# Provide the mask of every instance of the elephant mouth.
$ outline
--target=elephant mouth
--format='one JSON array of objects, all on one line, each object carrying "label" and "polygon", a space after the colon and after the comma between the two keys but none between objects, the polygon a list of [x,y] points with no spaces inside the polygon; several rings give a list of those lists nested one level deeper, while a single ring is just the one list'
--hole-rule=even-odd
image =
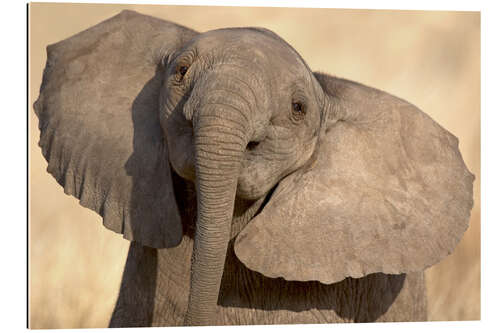
[{"label": "elephant mouth", "polygon": [[244,199],[236,195],[235,201],[235,205],[232,222],[231,229],[231,239],[237,236],[250,221],[255,217],[261,213],[261,212],[270,200],[279,184],[276,184],[263,196],[257,199]]},{"label": "elephant mouth", "polygon": [[[196,225],[197,209],[197,202],[195,182],[182,176],[176,172],[171,165],[173,186],[175,200],[180,212],[182,212],[181,217],[183,228],[183,234],[187,236],[191,239],[194,239]],[[264,208],[268,203],[278,187],[279,183],[277,183],[262,197],[255,199],[246,199],[236,195],[233,216],[231,226],[231,239],[235,238],[252,219],[260,214]]]}]

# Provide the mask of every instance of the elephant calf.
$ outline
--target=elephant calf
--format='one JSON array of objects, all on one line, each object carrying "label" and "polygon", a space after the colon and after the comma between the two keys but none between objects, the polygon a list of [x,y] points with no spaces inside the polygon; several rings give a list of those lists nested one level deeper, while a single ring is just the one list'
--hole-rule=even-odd
[{"label": "elephant calf", "polygon": [[105,226],[131,241],[119,296],[109,326],[264,324],[426,320],[424,270],[450,254],[466,230],[471,209],[473,176],[467,169],[458,150],[458,140],[413,105],[384,92],[354,82],[311,71],[298,52],[270,30],[255,28],[232,28],[199,33],[173,23],[126,10],[100,24],[47,48],[48,57],[38,100],[34,103],[41,133],[40,144],[50,172],[69,195],[79,198],[80,204],[101,214]]}]

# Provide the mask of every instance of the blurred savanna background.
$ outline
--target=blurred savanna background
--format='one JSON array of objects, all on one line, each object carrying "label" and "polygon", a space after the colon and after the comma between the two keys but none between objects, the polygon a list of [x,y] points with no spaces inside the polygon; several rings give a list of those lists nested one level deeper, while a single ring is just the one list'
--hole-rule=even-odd
[{"label": "blurred savanna background", "polygon": [[[467,166],[476,177],[474,185],[474,202],[469,229],[453,254],[427,271],[428,303],[428,320],[480,320],[480,24],[480,12],[358,10],[277,8],[214,7],[144,5],[31,3],[29,7],[30,87],[30,106],[36,100],[46,59],[46,46],[71,36],[127,9],[173,21],[201,32],[222,27],[257,26],[268,28],[280,35],[300,53],[311,68],[360,82],[389,92],[414,104],[459,138],[461,151]],[[97,214],[80,206],[77,200],[64,194],[63,190],[46,171],[47,164],[37,144],[39,139],[38,120],[31,108],[29,112],[30,130],[30,181],[29,324],[31,328],[57,328],[106,327],[116,299],[129,242],[103,227],[101,219]]]}]

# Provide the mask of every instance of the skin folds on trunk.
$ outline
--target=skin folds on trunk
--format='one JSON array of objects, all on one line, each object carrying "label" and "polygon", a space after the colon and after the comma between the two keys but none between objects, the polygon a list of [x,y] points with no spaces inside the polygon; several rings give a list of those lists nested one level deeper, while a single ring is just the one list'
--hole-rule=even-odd
[{"label": "skin folds on trunk", "polygon": [[[185,322],[186,325],[208,325],[213,322],[230,234],[237,182],[243,150],[246,144],[246,124],[239,110],[213,103],[199,109],[193,118],[193,125],[195,136],[196,186],[198,214],[195,231],[194,245],[192,258],[190,294]],[[223,119],[230,117],[231,121]]]}]

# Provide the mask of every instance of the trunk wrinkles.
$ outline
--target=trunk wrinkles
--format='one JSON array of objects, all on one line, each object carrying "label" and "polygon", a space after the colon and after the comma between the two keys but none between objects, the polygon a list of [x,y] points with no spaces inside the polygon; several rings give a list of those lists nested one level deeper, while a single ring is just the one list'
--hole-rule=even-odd
[{"label": "trunk wrinkles", "polygon": [[196,183],[198,213],[197,218],[191,270],[191,285],[185,323],[189,325],[209,325],[214,317],[226,255],[230,235],[237,183],[243,152],[247,143],[248,123],[240,110],[228,106],[229,103],[217,103],[212,102],[201,107],[193,118],[195,138]]}]

